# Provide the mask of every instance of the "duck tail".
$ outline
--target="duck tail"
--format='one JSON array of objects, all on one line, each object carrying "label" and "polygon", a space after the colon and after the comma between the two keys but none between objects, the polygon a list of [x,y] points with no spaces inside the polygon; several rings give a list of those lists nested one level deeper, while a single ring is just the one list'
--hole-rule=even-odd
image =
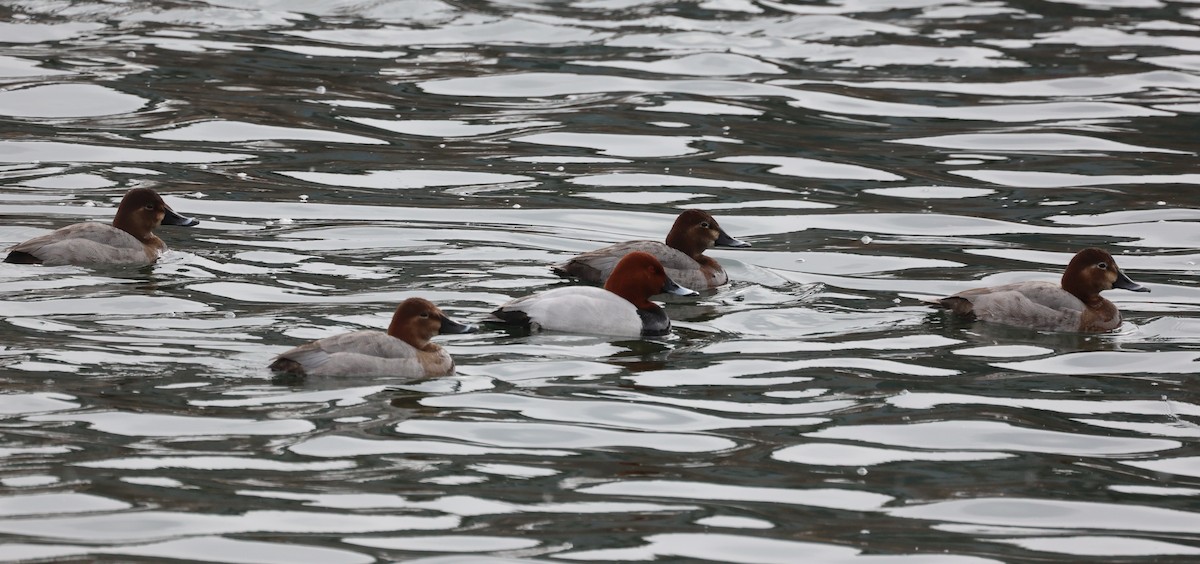
[{"label": "duck tail", "polygon": [[12,251],[4,258],[3,262],[17,264],[38,264],[42,263],[42,260],[27,252],[21,251]]}]

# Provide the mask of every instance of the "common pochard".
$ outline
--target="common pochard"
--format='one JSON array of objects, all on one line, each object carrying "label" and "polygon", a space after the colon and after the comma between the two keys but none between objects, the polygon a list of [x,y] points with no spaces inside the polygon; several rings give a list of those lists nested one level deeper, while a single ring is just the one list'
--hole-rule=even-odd
[{"label": "common pochard", "polygon": [[144,265],[153,263],[167,248],[165,243],[152,232],[160,225],[195,226],[199,220],[182,216],[171,209],[153,189],[135,188],[125,194],[111,224],[89,222],[73,224],[23,242],[11,247],[4,261],[9,263],[59,265]]},{"label": "common pochard", "polygon": [[651,296],[662,293],[681,295],[697,295],[694,291],[681,286],[670,278],[657,258],[646,252],[636,251],[627,254],[618,262],[602,288],[591,286],[575,286],[556,288],[512,300],[494,311],[489,321],[530,327],[534,331],[543,330],[632,337],[664,335],[670,331],[670,320],[662,308],[649,300]]},{"label": "common pochard", "polygon": [[474,332],[476,327],[453,321],[431,302],[421,298],[408,298],[397,307],[387,331],[363,330],[336,335],[300,345],[277,356],[269,367],[273,371],[294,376],[389,376],[409,378],[420,378],[450,375],[454,373],[454,363],[447,350],[430,341],[437,334],[457,334]]},{"label": "common pochard", "polygon": [[991,287],[973,289],[935,300],[936,304],[952,310],[957,314],[984,321],[1052,331],[1102,332],[1117,328],[1121,323],[1120,311],[1112,302],[1100,296],[1100,292],[1114,288],[1146,293],[1150,290],[1136,283],[1121,271],[1111,255],[1100,248],[1088,248],[1078,252],[1066,267],[1060,284],[1041,281],[1030,281]]},{"label": "common pochard", "polygon": [[560,275],[574,277],[589,283],[602,284],[608,279],[618,261],[631,252],[636,251],[646,252],[656,257],[672,280],[686,287],[700,289],[711,289],[728,283],[728,275],[717,261],[703,253],[714,246],[743,248],[751,245],[729,236],[709,213],[694,208],[683,212],[678,216],[664,242],[638,240],[619,243],[581,254],[565,262],[552,266],[553,270]]}]

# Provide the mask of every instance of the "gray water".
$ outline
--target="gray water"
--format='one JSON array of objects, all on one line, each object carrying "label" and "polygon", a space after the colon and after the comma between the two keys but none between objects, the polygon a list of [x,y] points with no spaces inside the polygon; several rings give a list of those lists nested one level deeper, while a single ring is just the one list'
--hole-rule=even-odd
[{"label": "gray water", "polygon": [[[1200,4],[1160,0],[774,2],[769,0],[496,2],[219,0],[166,2],[0,1],[0,247],[88,218],[106,221],[129,187],[150,186],[200,226],[159,230],[172,251],[149,269],[0,265],[0,560],[282,562],[454,561],[993,562],[1183,562],[1200,556],[1200,321],[1199,254]],[[317,379],[278,383],[265,368],[275,354],[308,340],[354,329],[385,327],[397,302],[423,295],[460,320],[477,321],[509,298],[564,284],[546,266],[573,254],[631,238],[661,239],[681,208],[705,208],[751,249],[714,251],[734,282],[697,298],[666,298],[673,334],[641,340],[500,331],[438,338],[456,358],[458,375],[436,380]],[[1149,293],[1108,292],[1126,316],[1119,330],[1101,335],[1058,334],[964,322],[926,308],[914,298],[1023,279],[1054,280],[1076,249],[1103,245]]]}]

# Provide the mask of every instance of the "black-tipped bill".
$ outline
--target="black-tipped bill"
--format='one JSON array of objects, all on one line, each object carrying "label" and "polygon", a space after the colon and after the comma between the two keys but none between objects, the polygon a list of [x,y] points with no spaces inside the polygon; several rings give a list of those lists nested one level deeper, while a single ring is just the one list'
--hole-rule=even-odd
[{"label": "black-tipped bill", "polygon": [[1116,280],[1113,284],[1113,287],[1137,292],[1150,292],[1150,289],[1143,286],[1131,280],[1124,272],[1118,271]]},{"label": "black-tipped bill", "polygon": [[183,226],[194,226],[200,223],[197,219],[180,215],[168,207],[164,212],[164,217],[161,223],[162,225]]},{"label": "black-tipped bill", "polygon": [[751,244],[732,237],[722,230],[720,230],[718,237],[714,243],[714,246],[724,247],[741,248],[750,247]]},{"label": "black-tipped bill", "polygon": [[668,277],[661,291],[664,293],[683,296],[687,296],[698,295],[698,292],[689,289],[680,285]]},{"label": "black-tipped bill", "polygon": [[440,319],[440,327],[439,334],[456,334],[473,333],[478,330],[477,326],[459,323],[450,319],[443,315]]}]

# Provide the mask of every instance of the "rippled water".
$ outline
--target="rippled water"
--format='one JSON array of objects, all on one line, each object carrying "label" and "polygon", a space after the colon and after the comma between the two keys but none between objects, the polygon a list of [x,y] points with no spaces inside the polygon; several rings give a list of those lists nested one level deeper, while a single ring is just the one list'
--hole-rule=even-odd
[{"label": "rippled water", "polygon": [[[741,562],[1185,561],[1200,556],[1200,318],[1197,135],[1200,125],[1200,4],[1159,0],[774,2],[770,0],[501,2],[391,1],[61,2],[0,3],[0,246],[76,221],[108,218],[129,187],[152,186],[200,226],[159,230],[173,251],[144,270],[0,265],[0,559],[254,562],[711,560]],[[498,331],[438,338],[458,360],[458,376],[421,382],[317,379],[283,386],[263,368],[275,354],[307,340],[358,328],[384,328],[397,301],[418,294],[473,322],[510,297],[565,283],[547,265],[611,241],[662,237],[680,208],[706,208],[752,249],[714,251],[735,282],[701,297],[664,300],[677,329],[668,337],[638,340]],[[1127,319],[1117,332],[1095,336],[1053,334],[955,321],[911,298],[1024,279],[1054,279],[1075,249],[1104,245],[1150,294],[1110,291]]]}]

